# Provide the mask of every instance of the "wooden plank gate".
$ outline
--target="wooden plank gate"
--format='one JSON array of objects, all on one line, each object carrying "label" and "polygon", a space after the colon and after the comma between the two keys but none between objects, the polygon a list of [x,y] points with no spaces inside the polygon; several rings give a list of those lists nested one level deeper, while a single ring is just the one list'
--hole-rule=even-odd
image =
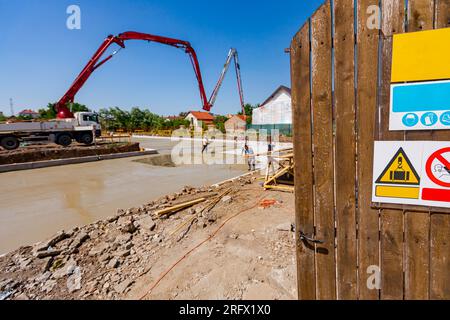
[{"label": "wooden plank gate", "polygon": [[[450,22],[450,0],[327,0],[310,18],[294,37],[290,46],[294,142],[298,280],[299,299],[450,299],[450,211],[445,209],[401,205],[385,205],[371,202],[374,140],[421,140],[450,141],[450,131],[388,131],[393,34],[448,27]],[[370,28],[368,22],[378,7],[381,14],[380,27]]]}]

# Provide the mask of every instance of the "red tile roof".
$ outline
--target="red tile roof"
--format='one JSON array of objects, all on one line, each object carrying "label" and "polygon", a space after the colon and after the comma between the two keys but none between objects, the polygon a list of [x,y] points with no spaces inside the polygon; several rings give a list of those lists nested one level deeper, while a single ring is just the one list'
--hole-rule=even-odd
[{"label": "red tile roof", "polygon": [[204,112],[194,111],[189,112],[198,120],[203,121],[213,121],[214,119],[214,118],[210,113]]},{"label": "red tile roof", "polygon": [[38,114],[38,113],[30,109],[24,109],[26,110],[22,110],[19,114]]}]

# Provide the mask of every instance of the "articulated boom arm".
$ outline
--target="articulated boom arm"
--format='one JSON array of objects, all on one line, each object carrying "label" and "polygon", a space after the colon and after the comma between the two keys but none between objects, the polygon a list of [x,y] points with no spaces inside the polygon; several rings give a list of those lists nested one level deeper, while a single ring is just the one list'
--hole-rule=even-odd
[{"label": "articulated boom arm", "polygon": [[67,104],[73,102],[77,93],[95,70],[113,57],[118,51],[114,51],[112,54],[100,61],[101,57],[109,47],[111,45],[115,43],[122,48],[126,48],[124,42],[128,40],[142,40],[152,42],[156,42],[172,46],[178,48],[184,49],[189,56],[192,63],[199,87],[203,109],[210,111],[211,106],[208,102],[204,88],[200,68],[195,50],[192,47],[189,42],[181,40],[164,37],[148,34],[136,32],[126,32],[120,34],[117,36],[109,35],[104,41],[75,80],[64,96],[60,99],[56,105],[56,110],[58,114],[58,118],[72,118],[73,116],[72,112],[68,109]]},{"label": "articulated boom arm", "polygon": [[236,75],[239,94],[242,111],[245,116],[244,100],[243,93],[241,76],[240,71],[240,65],[238,59],[238,54],[235,48],[231,48],[229,52],[225,63],[218,81],[211,95],[208,103],[211,108],[216,100],[217,96],[230,65],[232,58],[234,58],[235,69]]}]

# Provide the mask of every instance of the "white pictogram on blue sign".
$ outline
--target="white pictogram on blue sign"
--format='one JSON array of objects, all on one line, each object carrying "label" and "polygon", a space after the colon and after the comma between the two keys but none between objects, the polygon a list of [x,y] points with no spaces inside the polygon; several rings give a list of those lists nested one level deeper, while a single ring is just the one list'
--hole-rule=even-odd
[{"label": "white pictogram on blue sign", "polygon": [[432,126],[436,124],[438,120],[438,116],[433,112],[428,112],[424,114],[423,114],[421,118],[421,123],[425,126]]},{"label": "white pictogram on blue sign", "polygon": [[444,125],[446,126],[450,126],[450,111],[443,113],[440,118],[440,122]]},{"label": "white pictogram on blue sign", "polygon": [[408,127],[412,127],[416,125],[419,121],[419,117],[415,114],[413,113],[409,113],[405,115],[402,120],[403,124]]}]

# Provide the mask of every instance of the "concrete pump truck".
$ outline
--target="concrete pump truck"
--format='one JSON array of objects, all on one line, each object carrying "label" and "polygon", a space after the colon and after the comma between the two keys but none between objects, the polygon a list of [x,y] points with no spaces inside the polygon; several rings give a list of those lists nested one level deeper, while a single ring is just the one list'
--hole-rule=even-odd
[{"label": "concrete pump truck", "polygon": [[[88,145],[92,143],[95,136],[101,135],[101,128],[97,114],[90,112],[80,112],[73,114],[68,106],[74,102],[75,96],[95,70],[109,60],[120,50],[125,47],[125,41],[130,40],[141,40],[160,43],[182,49],[189,55],[198,83],[203,109],[210,111],[211,105],[206,96],[197,56],[190,43],[186,41],[159,36],[136,32],[124,32],[117,36],[109,35],[104,41],[89,61],[62,98],[56,103],[55,110],[57,113],[57,119],[48,121],[32,121],[0,124],[0,146],[8,150],[13,150],[19,147],[21,142],[43,140],[56,143],[63,146],[69,146],[73,140]],[[112,44],[117,44],[120,48],[102,60],[100,60],[105,52]]]}]

